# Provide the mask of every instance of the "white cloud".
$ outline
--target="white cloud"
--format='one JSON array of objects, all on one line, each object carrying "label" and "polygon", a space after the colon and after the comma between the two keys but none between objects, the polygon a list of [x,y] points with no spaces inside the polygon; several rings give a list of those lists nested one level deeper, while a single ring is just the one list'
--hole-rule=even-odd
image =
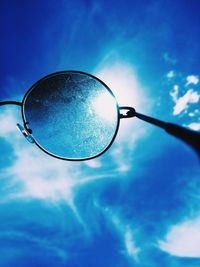
[{"label": "white cloud", "polygon": [[174,77],[175,76],[175,72],[172,70],[168,72],[166,76],[167,76],[168,79],[170,79]]},{"label": "white cloud", "polygon": [[178,90],[173,89],[175,90],[171,93],[171,95],[175,103],[175,105],[173,109],[173,115],[178,115],[182,112],[186,110],[189,106],[189,104],[193,103],[197,103],[198,102],[200,98],[200,94],[199,94],[195,91],[193,89],[189,89],[182,97],[177,98]]},{"label": "white cloud", "polygon": [[198,131],[200,131],[200,123],[196,122],[197,123],[193,122],[195,123],[191,123],[186,126],[193,130]]},{"label": "white cloud", "polygon": [[186,221],[176,225],[172,226],[168,233],[167,234],[164,241],[159,241],[158,244],[161,250],[162,250],[174,256],[183,257],[190,257],[199,258],[200,256],[200,216],[195,219]]},{"label": "white cloud", "polygon": [[187,81],[186,86],[190,84],[194,84],[195,85],[199,83],[199,79],[198,76],[193,75],[189,75],[189,77],[188,75],[186,79]]}]

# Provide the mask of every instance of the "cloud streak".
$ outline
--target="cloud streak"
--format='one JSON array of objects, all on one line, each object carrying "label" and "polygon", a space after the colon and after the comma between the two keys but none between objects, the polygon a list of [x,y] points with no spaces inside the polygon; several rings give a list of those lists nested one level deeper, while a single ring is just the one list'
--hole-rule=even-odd
[{"label": "cloud streak", "polygon": [[108,220],[109,221],[110,221],[115,228],[116,232],[117,231],[123,245],[122,252],[124,254],[130,258],[135,261],[137,261],[139,260],[138,256],[140,251],[140,248],[136,245],[136,241],[134,236],[134,232],[136,232],[132,229],[133,227],[128,223],[124,222],[122,216],[121,216],[115,211],[114,211],[110,208],[104,208],[102,209]]},{"label": "cloud streak", "polygon": [[193,89],[189,89],[182,97],[177,98],[177,93],[175,93],[179,91],[174,91],[173,93],[175,105],[173,109],[173,115],[178,115],[188,108],[190,104],[194,103],[198,103],[198,102],[200,98],[200,94],[199,94],[195,91]]}]

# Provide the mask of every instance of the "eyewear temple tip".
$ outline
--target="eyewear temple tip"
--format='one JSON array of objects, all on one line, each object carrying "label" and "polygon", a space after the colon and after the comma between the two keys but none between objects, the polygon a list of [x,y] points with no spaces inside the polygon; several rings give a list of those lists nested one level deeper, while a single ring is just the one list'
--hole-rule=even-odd
[{"label": "eyewear temple tip", "polygon": [[175,124],[162,121],[145,115],[138,113],[134,108],[126,106],[124,106],[119,108],[119,110],[126,111],[125,115],[120,113],[120,119],[125,118],[129,118],[136,117],[142,120],[159,127],[163,129],[168,133],[180,139],[192,147],[197,153],[200,157],[200,132],[192,130],[189,129]]}]

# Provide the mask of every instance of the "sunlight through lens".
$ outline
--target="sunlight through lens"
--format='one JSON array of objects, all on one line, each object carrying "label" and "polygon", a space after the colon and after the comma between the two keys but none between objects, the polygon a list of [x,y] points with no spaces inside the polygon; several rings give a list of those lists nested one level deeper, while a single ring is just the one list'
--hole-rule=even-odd
[{"label": "sunlight through lens", "polygon": [[97,156],[106,150],[112,142],[117,132],[119,122],[118,109],[116,101],[110,90],[98,79],[90,75],[81,72],[69,71],[49,75],[38,82],[29,90],[24,99],[23,115],[26,127],[32,130],[32,134],[37,144],[44,150],[54,156],[65,159],[78,160],[90,158]]}]

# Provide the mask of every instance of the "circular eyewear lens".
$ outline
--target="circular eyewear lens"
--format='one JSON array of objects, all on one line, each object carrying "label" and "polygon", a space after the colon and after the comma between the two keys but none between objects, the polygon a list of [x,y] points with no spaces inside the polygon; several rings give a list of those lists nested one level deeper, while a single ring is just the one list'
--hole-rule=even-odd
[{"label": "circular eyewear lens", "polygon": [[71,160],[82,160],[96,157],[105,152],[114,140],[119,126],[119,115],[118,106],[114,96],[108,87],[101,81],[92,75],[80,72],[72,71],[65,71],[52,74],[45,77],[32,86],[23,99],[23,118],[25,127],[29,132],[31,131],[37,145],[47,153],[59,158]]}]

